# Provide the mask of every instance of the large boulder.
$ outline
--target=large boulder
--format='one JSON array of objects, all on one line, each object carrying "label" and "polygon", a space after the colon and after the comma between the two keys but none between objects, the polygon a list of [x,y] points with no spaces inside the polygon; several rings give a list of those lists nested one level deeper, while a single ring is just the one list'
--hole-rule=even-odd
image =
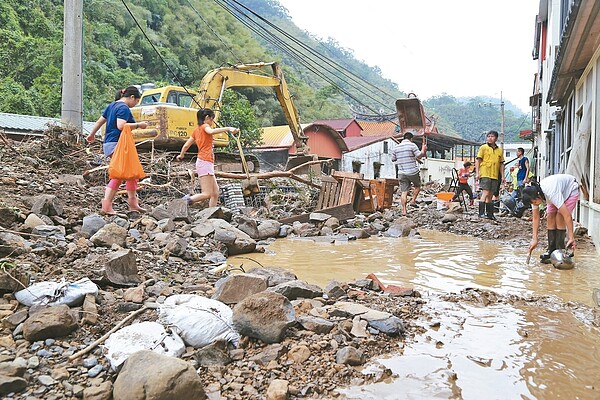
[{"label": "large boulder", "polygon": [[144,350],[135,353],[129,357],[123,366],[114,384],[113,396],[114,400],[202,400],[206,398],[201,379],[191,365],[180,359],[158,354],[148,350]]},{"label": "large boulder", "polygon": [[236,305],[233,310],[233,324],[239,334],[254,338],[259,339],[266,343],[277,343],[282,341],[288,328],[295,324],[295,312],[293,307],[289,300],[284,296],[274,292],[266,291],[248,297]]},{"label": "large boulder", "polygon": [[224,243],[227,247],[229,255],[235,255],[253,252],[256,248],[256,241],[247,234],[233,226],[224,220],[220,219],[209,219],[215,229],[214,236],[214,240]]},{"label": "large boulder", "polygon": [[25,339],[31,342],[65,336],[77,329],[78,325],[76,316],[67,305],[58,305],[42,309],[30,316],[23,324],[23,335]]}]

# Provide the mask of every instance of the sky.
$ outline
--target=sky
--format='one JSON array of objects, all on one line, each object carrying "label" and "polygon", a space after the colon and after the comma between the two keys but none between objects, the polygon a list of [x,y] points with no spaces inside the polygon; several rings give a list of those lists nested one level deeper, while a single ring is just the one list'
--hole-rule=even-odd
[{"label": "sky", "polygon": [[396,83],[401,91],[416,93],[422,100],[445,93],[456,97],[489,96],[509,101],[525,112],[530,112],[529,98],[532,94],[536,63],[532,58],[535,21],[540,0],[320,0],[278,0],[286,8],[296,25],[322,39],[334,38],[341,47],[352,50],[356,58],[371,66],[379,67],[384,77]]}]

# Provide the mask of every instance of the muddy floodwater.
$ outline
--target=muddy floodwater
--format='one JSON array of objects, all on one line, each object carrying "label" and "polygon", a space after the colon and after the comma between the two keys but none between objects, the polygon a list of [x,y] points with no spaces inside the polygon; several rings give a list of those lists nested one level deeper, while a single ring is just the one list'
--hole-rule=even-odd
[{"label": "muddy floodwater", "polygon": [[[600,255],[578,252],[575,257],[576,266],[574,270],[561,271],[537,261],[538,251],[526,266],[526,249],[497,244],[435,231],[421,231],[422,238],[378,238],[336,243],[321,243],[308,240],[279,240],[270,245],[265,254],[253,254],[249,257],[266,266],[278,266],[293,272],[301,279],[324,287],[330,280],[347,281],[364,278],[368,273],[375,273],[384,283],[416,288],[427,300],[422,319],[416,322],[428,329],[426,333],[406,341],[402,354],[378,359],[379,363],[392,370],[396,379],[361,387],[345,389],[341,392],[350,399],[541,399],[600,399],[600,330],[592,324],[594,314],[593,288],[600,288]],[[485,306],[473,302],[445,301],[442,296],[448,293],[458,293],[467,288],[489,290],[502,295],[514,295],[525,298],[542,297],[539,302],[500,302]],[[257,264],[245,258],[231,257],[228,262],[251,269]]]}]

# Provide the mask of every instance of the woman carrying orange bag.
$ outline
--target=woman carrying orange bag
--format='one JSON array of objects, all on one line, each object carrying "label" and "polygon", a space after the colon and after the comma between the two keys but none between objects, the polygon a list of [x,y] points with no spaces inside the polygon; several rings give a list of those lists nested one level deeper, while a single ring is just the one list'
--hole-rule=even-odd
[{"label": "woman carrying orange bag", "polygon": [[[132,129],[140,128],[144,129],[148,126],[146,121],[136,122],[129,108],[136,106],[139,101],[141,95],[138,89],[134,86],[130,86],[125,89],[118,91],[114,102],[108,105],[101,116],[97,121],[87,138],[87,142],[94,142],[97,131],[106,123],[106,127],[103,144],[103,149],[105,156],[111,157],[114,152],[122,132],[123,128],[127,125]],[[115,215],[116,213],[113,208],[112,204],[122,180],[111,178],[105,190],[105,194],[102,200],[101,213],[108,215]],[[126,188],[128,196],[129,211],[147,211],[139,205],[137,195],[138,181],[136,179],[126,181]]]}]

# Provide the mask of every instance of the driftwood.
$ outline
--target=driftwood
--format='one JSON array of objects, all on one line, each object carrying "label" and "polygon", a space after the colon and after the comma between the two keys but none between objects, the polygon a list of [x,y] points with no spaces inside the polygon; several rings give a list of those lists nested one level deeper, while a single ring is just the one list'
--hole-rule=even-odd
[{"label": "driftwood", "polygon": [[[274,171],[256,174],[250,174],[250,178],[253,178],[267,180],[273,178],[289,178],[313,187],[321,189],[321,186],[299,176],[295,174],[295,171],[311,165],[332,163],[332,159],[328,159],[326,160],[316,160],[307,162],[297,166],[287,171]],[[244,180],[249,178],[246,174],[229,173],[227,172],[215,171],[215,176],[220,178],[229,179],[235,179]],[[181,171],[170,174],[174,176],[195,175],[195,171]]]}]

